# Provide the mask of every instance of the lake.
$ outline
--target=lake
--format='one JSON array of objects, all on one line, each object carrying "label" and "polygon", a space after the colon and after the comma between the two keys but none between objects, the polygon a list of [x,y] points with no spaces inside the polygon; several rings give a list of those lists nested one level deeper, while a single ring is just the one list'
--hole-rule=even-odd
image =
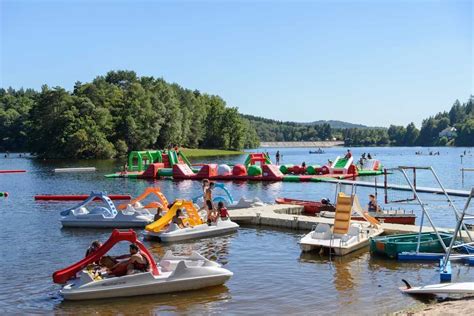
[{"label": "lake", "polygon": [[[439,283],[439,276],[433,263],[404,263],[371,257],[366,249],[342,258],[331,258],[314,254],[301,254],[297,243],[302,233],[261,227],[243,227],[234,235],[168,245],[146,241],[146,245],[158,259],[169,249],[178,254],[187,254],[196,249],[208,258],[218,261],[235,274],[224,286],[194,292],[83,302],[64,302],[58,293],[60,287],[51,281],[52,272],[80,260],[91,241],[97,239],[105,241],[111,230],[61,229],[59,211],[74,205],[67,202],[34,202],[33,195],[41,194],[89,193],[94,190],[137,195],[149,186],[159,186],[169,199],[195,197],[200,191],[200,183],[196,181],[106,179],[103,175],[119,170],[122,163],[118,161],[77,161],[57,160],[45,161],[20,157],[12,153],[9,158],[0,157],[0,169],[27,169],[25,174],[0,174],[0,191],[10,192],[9,198],[0,198],[0,215],[3,223],[0,232],[0,240],[4,245],[4,254],[0,259],[1,272],[0,309],[5,313],[46,313],[71,314],[86,313],[109,314],[113,313],[142,314],[169,313],[218,314],[308,314],[385,313],[400,310],[416,303],[414,299],[398,292],[403,277],[415,284]],[[358,158],[363,152],[370,152],[373,157],[381,160],[385,167],[390,168],[402,165],[433,166],[447,188],[469,190],[474,184],[474,172],[466,173],[462,182],[460,167],[474,167],[474,150],[467,148],[385,148],[353,148],[353,155]],[[312,199],[327,197],[334,201],[335,185],[322,183],[246,182],[235,183],[229,182],[225,184],[237,200],[242,196],[249,198],[257,197],[270,204],[279,196]],[[306,164],[322,164],[344,153],[344,148],[327,148],[324,154],[311,155],[303,148],[285,148],[280,151],[283,156],[281,163]],[[425,194],[421,196],[435,206],[431,213],[435,222],[444,227],[454,226],[454,216],[439,196]],[[453,264],[453,280],[474,281],[473,268],[458,264]],[[95,166],[97,173],[54,173],[53,168]],[[203,158],[194,162],[242,163],[246,156]],[[416,176],[418,185],[434,186],[433,178],[421,173]],[[369,188],[357,188],[362,203],[367,203],[367,195],[375,190]],[[405,209],[412,209],[419,214],[417,205],[405,205]],[[454,198],[457,205],[463,205],[465,198]],[[273,158],[277,149],[265,148]],[[428,156],[429,151],[440,152],[439,156]],[[128,249],[121,245],[115,252],[124,252]],[[379,201],[383,200],[383,190],[378,189]],[[374,176],[360,180],[374,181]],[[423,151],[425,155],[414,155],[418,151]]]}]

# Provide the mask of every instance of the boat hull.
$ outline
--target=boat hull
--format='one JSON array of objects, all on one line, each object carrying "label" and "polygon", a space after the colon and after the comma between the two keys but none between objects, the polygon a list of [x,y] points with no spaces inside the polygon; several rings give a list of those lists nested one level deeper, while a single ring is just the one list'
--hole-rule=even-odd
[{"label": "boat hull", "polygon": [[281,204],[298,205],[303,206],[304,210],[305,213],[310,214],[316,214],[320,212],[323,205],[321,202],[312,201],[308,201],[295,199],[282,198],[278,198],[275,200],[277,204]]},{"label": "boat hull", "polygon": [[[386,236],[371,239],[370,244],[370,253],[388,256],[389,258],[396,259],[399,253],[406,252],[416,252],[417,248],[418,234],[405,234]],[[424,253],[444,253],[444,249],[434,233],[421,233],[421,240],[419,252]],[[440,234],[446,246],[450,244],[452,238],[452,234],[446,233],[440,233]]]},{"label": "boat hull", "polygon": [[143,228],[151,222],[148,221],[112,221],[114,220],[106,221],[92,221],[70,220],[62,220],[61,223],[63,227],[70,228]]},{"label": "boat hull", "polygon": [[311,232],[300,240],[300,247],[303,252],[306,252],[320,250],[331,251],[331,253],[337,256],[343,256],[368,246],[370,242],[369,238],[381,235],[384,231],[381,229],[376,230],[368,236],[364,236],[358,239],[357,241],[345,244],[341,244],[340,239],[335,238],[332,241],[328,239],[322,240],[315,240],[310,237]]},{"label": "boat hull", "polygon": [[424,294],[428,295],[439,294],[474,294],[474,282],[461,282],[459,283],[445,283],[429,285],[417,287],[405,288],[400,288],[401,291],[408,294]]},{"label": "boat hull", "polygon": [[60,291],[61,295],[67,300],[86,300],[125,297],[169,293],[196,290],[208,287],[217,286],[223,284],[232,277],[233,273],[225,269],[220,268],[217,274],[182,279],[156,278],[152,279],[148,278],[141,283],[129,284],[125,280],[128,276],[116,278],[107,284],[88,289],[70,289],[66,287]]},{"label": "boat hull", "polygon": [[239,225],[233,222],[226,223],[226,221],[221,221],[218,226],[209,226],[206,224],[200,225],[198,226],[202,226],[202,229],[198,229],[201,227],[194,227],[194,229],[189,229],[175,230],[171,232],[162,232],[156,233],[147,231],[144,233],[146,237],[157,238],[164,242],[174,242],[192,239],[195,239],[211,237],[228,234],[232,233],[238,230]]}]

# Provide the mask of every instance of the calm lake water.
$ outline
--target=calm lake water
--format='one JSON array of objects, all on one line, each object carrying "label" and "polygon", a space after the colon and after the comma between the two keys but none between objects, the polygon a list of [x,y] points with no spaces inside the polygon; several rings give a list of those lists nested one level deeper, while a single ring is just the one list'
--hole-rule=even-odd
[{"label": "calm lake water", "polygon": [[[265,228],[243,227],[234,235],[170,245],[162,245],[156,242],[144,242],[159,259],[168,249],[179,254],[187,254],[196,249],[208,258],[218,261],[234,273],[234,277],[224,286],[198,291],[167,295],[146,296],[135,298],[66,303],[58,294],[59,286],[52,282],[51,273],[81,259],[87,247],[93,239],[107,240],[111,230],[61,229],[58,212],[74,204],[63,202],[34,202],[33,195],[40,194],[88,193],[93,190],[104,190],[110,193],[129,193],[136,196],[148,186],[159,186],[169,199],[194,197],[199,193],[200,183],[193,181],[153,181],[122,179],[107,179],[102,176],[119,169],[121,163],[112,161],[43,161],[19,158],[14,153],[8,158],[0,157],[0,169],[27,169],[25,174],[0,174],[0,191],[9,191],[10,197],[0,199],[0,213],[1,221],[0,240],[5,247],[4,254],[0,259],[0,310],[6,313],[47,313],[70,314],[86,313],[109,314],[123,313],[136,314],[164,313],[229,314],[307,314],[386,313],[405,308],[418,302],[398,291],[402,277],[416,284],[438,283],[439,277],[434,264],[400,263],[379,258],[371,258],[367,249],[342,258],[331,258],[301,253],[297,244],[302,233]],[[474,172],[468,173],[462,182],[460,167],[474,167],[473,149],[465,148],[357,148],[352,151],[357,158],[363,152],[369,152],[387,167],[395,167],[399,165],[433,166],[447,188],[469,190],[474,184]],[[246,197],[258,197],[267,203],[279,196],[316,199],[327,197],[333,199],[336,190],[333,184],[313,183],[232,183],[227,184],[235,198]],[[290,149],[279,150],[283,155],[282,163],[322,164],[344,152],[342,148],[331,148],[321,155],[308,155],[308,149]],[[449,209],[438,207],[431,212],[435,222],[444,227],[454,226],[453,213]],[[453,280],[474,280],[473,268],[456,264],[453,268]],[[53,173],[55,167],[95,166],[98,170],[94,173]],[[242,163],[246,156],[201,159],[197,161]],[[434,186],[433,178],[418,173],[419,185]],[[438,206],[447,206],[439,197],[425,194],[423,198]],[[359,188],[357,192],[364,204],[367,195],[375,189]],[[460,156],[466,150],[472,152],[464,157],[462,166]],[[440,156],[427,156],[428,151],[440,152]],[[455,202],[461,206],[465,200],[457,197]],[[115,252],[126,252],[126,247],[122,245]],[[418,212],[416,206],[409,205],[404,207]],[[265,149],[274,157],[276,149]],[[379,190],[379,199],[383,200],[383,191]],[[426,155],[414,155],[421,150]],[[363,180],[374,181],[374,177]]]}]

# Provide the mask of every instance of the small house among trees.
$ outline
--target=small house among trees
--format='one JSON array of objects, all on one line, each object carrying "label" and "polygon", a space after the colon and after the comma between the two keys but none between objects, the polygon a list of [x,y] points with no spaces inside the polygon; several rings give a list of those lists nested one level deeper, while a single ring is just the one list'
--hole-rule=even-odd
[{"label": "small house among trees", "polygon": [[445,137],[449,139],[453,139],[453,138],[457,137],[457,131],[455,127],[448,126],[440,132],[439,133],[439,138]]}]

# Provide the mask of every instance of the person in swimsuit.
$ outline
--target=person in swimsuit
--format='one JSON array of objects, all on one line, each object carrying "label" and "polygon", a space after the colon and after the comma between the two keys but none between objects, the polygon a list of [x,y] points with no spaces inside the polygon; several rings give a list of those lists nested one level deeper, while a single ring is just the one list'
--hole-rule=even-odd
[{"label": "person in swimsuit", "polygon": [[350,149],[348,149],[346,155],[343,157],[346,159],[348,159],[352,157],[352,153],[351,153]]},{"label": "person in swimsuit", "polygon": [[111,257],[115,262],[118,259],[128,259],[121,262],[117,262],[110,270],[110,274],[116,276],[120,276],[133,274],[136,270],[140,272],[144,272],[148,270],[148,263],[147,259],[143,256],[139,250],[138,246],[135,244],[130,244],[129,250],[130,254],[123,255],[115,257]]},{"label": "person in swimsuit", "polygon": [[212,200],[212,190],[213,190],[215,186],[214,182],[210,182],[204,193],[204,198],[207,210],[207,221],[209,225],[212,220],[212,213],[214,209],[213,203]]},{"label": "person in swimsuit", "polygon": [[228,220],[230,218],[229,215],[227,208],[225,207],[223,202],[221,200],[218,204],[218,208],[219,216],[221,219],[222,220]]},{"label": "person in swimsuit", "polygon": [[182,216],[182,210],[180,209],[179,208],[176,212],[176,213],[172,220],[172,223],[176,224],[179,228],[184,228],[188,226],[183,220],[181,216]]}]

